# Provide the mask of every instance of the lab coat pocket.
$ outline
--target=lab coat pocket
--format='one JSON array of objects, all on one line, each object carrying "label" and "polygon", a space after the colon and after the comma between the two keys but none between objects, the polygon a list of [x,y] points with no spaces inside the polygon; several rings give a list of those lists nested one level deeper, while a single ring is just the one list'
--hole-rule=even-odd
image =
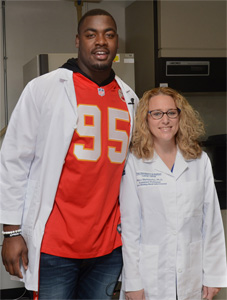
[{"label": "lab coat pocket", "polygon": [[192,242],[190,245],[190,266],[191,274],[190,278],[191,282],[191,289],[192,291],[201,290],[202,286],[202,241],[200,240],[201,241]]},{"label": "lab coat pocket", "polygon": [[180,207],[185,216],[188,217],[198,215],[202,215],[203,210],[204,192],[204,188],[203,181],[197,180],[199,181],[194,181],[184,182],[184,184],[182,184],[182,193],[184,196],[182,199],[181,203],[178,204],[182,206],[183,207]]},{"label": "lab coat pocket", "polygon": [[29,180],[28,183],[25,199],[24,209],[22,222],[23,230],[26,234],[30,235],[30,231],[32,230],[35,220],[35,214],[37,210],[38,200],[38,181],[34,180]]},{"label": "lab coat pocket", "polygon": [[153,295],[157,295],[157,290],[158,282],[157,284],[158,276],[158,268],[159,250],[159,246],[146,245],[142,244],[141,243],[140,254],[140,272],[144,286],[144,287],[146,294]]}]

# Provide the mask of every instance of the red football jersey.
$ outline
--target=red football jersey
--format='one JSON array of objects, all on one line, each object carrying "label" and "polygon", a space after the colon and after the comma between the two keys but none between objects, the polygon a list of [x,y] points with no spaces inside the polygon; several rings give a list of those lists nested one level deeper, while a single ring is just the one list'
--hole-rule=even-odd
[{"label": "red football jersey", "polygon": [[79,73],[74,73],[73,77],[77,101],[79,118],[78,126],[73,135],[62,172],[53,209],[46,226],[41,251],[56,256],[75,258],[90,258],[105,255],[121,245],[121,237],[119,232],[120,214],[118,197],[120,183],[128,148],[130,129],[130,118],[122,92],[115,80],[103,87],[99,87],[98,85]]}]

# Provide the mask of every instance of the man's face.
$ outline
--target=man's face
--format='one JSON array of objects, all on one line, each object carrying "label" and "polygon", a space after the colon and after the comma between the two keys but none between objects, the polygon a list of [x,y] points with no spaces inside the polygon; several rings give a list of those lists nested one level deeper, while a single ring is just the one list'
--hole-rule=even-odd
[{"label": "man's face", "polygon": [[116,27],[111,17],[104,15],[99,15],[95,16],[90,16],[85,19],[81,25],[80,30],[76,38],[76,46],[78,49],[78,59],[79,67],[88,75],[94,72],[110,70],[112,66],[113,59],[115,58],[118,46],[118,36],[116,31]]}]

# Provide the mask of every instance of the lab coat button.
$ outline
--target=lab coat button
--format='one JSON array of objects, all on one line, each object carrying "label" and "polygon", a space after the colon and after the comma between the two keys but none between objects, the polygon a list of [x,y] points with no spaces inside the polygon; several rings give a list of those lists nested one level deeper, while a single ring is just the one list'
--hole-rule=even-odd
[{"label": "lab coat button", "polygon": [[179,268],[178,271],[178,273],[182,273],[182,269]]},{"label": "lab coat button", "polygon": [[177,231],[175,229],[173,232],[174,235],[177,235]]}]

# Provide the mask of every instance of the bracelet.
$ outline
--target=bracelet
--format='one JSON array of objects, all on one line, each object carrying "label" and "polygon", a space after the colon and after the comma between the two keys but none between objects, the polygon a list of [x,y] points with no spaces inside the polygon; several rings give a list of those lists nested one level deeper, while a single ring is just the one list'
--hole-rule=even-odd
[{"label": "bracelet", "polygon": [[17,236],[20,236],[22,234],[19,232],[15,232],[17,233],[5,234],[4,233],[4,238],[9,238]]},{"label": "bracelet", "polygon": [[21,234],[22,229],[21,231],[21,229],[16,229],[18,230],[8,231],[2,231],[2,233],[5,237],[7,235],[8,236],[13,235],[14,237],[14,234],[18,234],[17,235]]}]

